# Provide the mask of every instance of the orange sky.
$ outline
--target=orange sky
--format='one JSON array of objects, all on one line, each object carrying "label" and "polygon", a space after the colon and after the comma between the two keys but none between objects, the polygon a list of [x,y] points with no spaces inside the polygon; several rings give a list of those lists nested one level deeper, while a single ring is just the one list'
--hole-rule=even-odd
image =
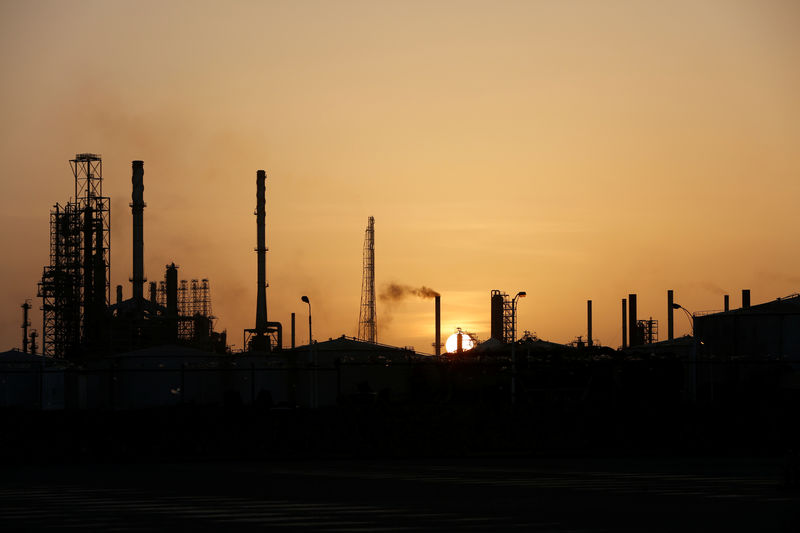
[{"label": "orange sky", "polygon": [[[605,345],[620,345],[620,298],[639,293],[639,316],[660,319],[666,336],[666,289],[675,289],[676,300],[693,311],[721,308],[724,291],[738,307],[740,289],[751,288],[754,303],[800,291],[797,200],[800,188],[800,4],[793,1],[746,1],[293,2],[36,2],[0,1],[0,154],[3,162],[1,203],[0,350],[20,345],[21,302],[34,298],[33,327],[42,328],[36,285],[48,255],[48,212],[53,203],[66,201],[73,187],[68,162],[78,151],[103,154],[106,193],[112,197],[112,280],[130,296],[130,161],[145,161],[145,273],[150,280],[161,280],[165,263],[177,262],[181,279],[209,277],[218,330],[228,328],[230,342],[241,348],[241,329],[253,326],[255,311],[255,170],[267,169],[269,318],[288,325],[290,312],[298,312],[298,342],[306,342],[304,293],[313,301],[315,338],[356,334],[360,299],[362,235],[369,215],[376,218],[376,276],[378,288],[389,282],[429,286],[441,292],[444,336],[458,326],[489,337],[489,290],[528,291],[519,311],[520,328],[561,343],[585,334],[585,300],[594,300],[594,337]],[[380,341],[431,352],[433,303],[410,300],[378,308]],[[688,331],[688,319],[676,315],[677,334]]]}]

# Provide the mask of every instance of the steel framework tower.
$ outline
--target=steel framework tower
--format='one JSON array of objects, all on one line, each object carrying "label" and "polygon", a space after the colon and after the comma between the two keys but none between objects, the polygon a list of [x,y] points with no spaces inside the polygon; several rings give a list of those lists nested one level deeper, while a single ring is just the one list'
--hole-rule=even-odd
[{"label": "steel framework tower", "polygon": [[98,346],[104,331],[103,325],[110,299],[110,198],[102,194],[102,158],[96,154],[77,154],[70,164],[74,179],[74,197],[65,205],[55,204],[50,214],[50,264],[45,267],[39,287],[39,295],[42,299],[44,354],[56,357],[68,357],[77,352],[81,346],[91,348]]},{"label": "steel framework tower", "polygon": [[361,301],[358,334],[358,339],[365,341],[375,343],[377,342],[377,324],[376,315],[374,245],[374,217],[370,215],[365,235],[363,253],[363,267]]}]

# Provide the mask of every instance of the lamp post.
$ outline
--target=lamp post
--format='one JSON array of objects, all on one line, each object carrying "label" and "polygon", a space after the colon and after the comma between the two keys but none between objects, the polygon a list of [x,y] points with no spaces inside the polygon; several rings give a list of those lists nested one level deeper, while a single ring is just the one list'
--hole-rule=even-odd
[{"label": "lamp post", "polygon": [[312,343],[312,325],[311,310],[311,306],[309,298],[304,295],[301,297],[301,301],[307,303],[308,305],[308,311],[309,333],[309,345],[313,344]]},{"label": "lamp post", "polygon": [[691,327],[692,331],[692,335],[693,337],[695,332],[694,329],[694,315],[681,305],[677,303],[672,303],[672,308],[675,309],[679,309],[683,310],[690,322]]},{"label": "lamp post", "polygon": [[519,291],[512,300],[512,342],[516,341],[517,322],[516,317],[516,308],[517,302],[520,297],[526,297],[526,291]]},{"label": "lamp post", "polygon": [[695,332],[695,328],[694,315],[681,305],[677,303],[672,303],[672,309],[679,309],[683,310],[690,322],[691,326],[693,341],[691,356],[691,387],[692,403],[696,402],[697,384],[697,345],[698,341]]},{"label": "lamp post", "polygon": [[314,368],[310,368],[310,382],[311,380],[309,404],[311,408],[316,408],[316,397],[317,393],[316,386],[316,367],[314,363],[314,355],[312,335],[312,327],[311,306],[309,298],[305,295],[303,295],[300,300],[308,304],[309,335],[309,365]]},{"label": "lamp post", "polygon": [[516,294],[512,300],[512,378],[511,385],[512,405],[516,404],[516,381],[517,377],[516,350],[515,348],[516,344],[516,330],[517,326],[516,309],[518,299],[522,297],[526,297],[526,291],[521,291]]}]

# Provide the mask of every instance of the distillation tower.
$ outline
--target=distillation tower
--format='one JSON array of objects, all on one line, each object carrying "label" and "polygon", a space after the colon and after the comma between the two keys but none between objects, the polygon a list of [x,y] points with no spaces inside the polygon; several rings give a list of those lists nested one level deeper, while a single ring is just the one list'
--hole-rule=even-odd
[{"label": "distillation tower", "polygon": [[59,358],[70,357],[82,348],[94,349],[100,346],[105,329],[106,309],[110,302],[110,198],[103,195],[102,158],[96,154],[77,154],[70,164],[74,180],[74,196],[66,205],[55,204],[50,213],[50,264],[44,268],[38,294],[42,299],[43,323],[43,352],[47,355]]}]

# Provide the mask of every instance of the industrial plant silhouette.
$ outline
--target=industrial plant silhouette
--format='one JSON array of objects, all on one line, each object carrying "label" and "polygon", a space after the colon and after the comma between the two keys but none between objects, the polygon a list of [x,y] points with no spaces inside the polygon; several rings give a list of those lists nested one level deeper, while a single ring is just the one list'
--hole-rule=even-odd
[{"label": "industrial plant silhouette", "polygon": [[[312,296],[296,295],[307,307],[309,345],[296,346],[296,313],[288,326],[269,319],[266,228],[267,176],[265,170],[256,171],[256,306],[252,328],[245,329],[243,350],[232,353],[225,332],[214,331],[210,280],[179,280],[180,266],[166,257],[163,280],[149,281],[144,278],[145,200],[144,162],[132,161],[132,270],[130,298],[118,284],[113,302],[110,281],[110,198],[103,193],[102,157],[82,152],[71,161],[75,195],[67,203],[55,203],[50,212],[50,255],[38,285],[43,321],[42,332],[29,331],[31,301],[23,303],[22,348],[0,354],[1,402],[5,415],[19,430],[20,439],[2,445],[24,456],[36,457],[42,447],[63,457],[156,454],[179,457],[236,453],[237,457],[303,454],[389,455],[486,452],[600,449],[747,450],[788,450],[798,445],[796,417],[800,403],[800,294],[751,306],[749,290],[741,291],[741,306],[733,309],[726,294],[722,311],[705,314],[691,313],[676,301],[673,290],[666,290],[666,336],[653,318],[640,319],[636,293],[621,296],[621,347],[602,346],[592,335],[592,300],[587,301],[586,336],[566,345],[545,341],[529,331],[518,332],[515,310],[525,291],[486,290],[491,336],[481,342],[474,333],[458,330],[447,353],[442,353],[441,306],[448,296],[429,288],[392,283],[376,294],[375,219],[369,216],[363,244],[363,273],[357,337],[313,340]],[[378,343],[377,304],[410,296],[432,299],[431,354]],[[48,445],[48,423],[69,429],[70,436],[53,451]],[[692,322],[692,335],[675,338],[673,316],[678,310]]]}]

